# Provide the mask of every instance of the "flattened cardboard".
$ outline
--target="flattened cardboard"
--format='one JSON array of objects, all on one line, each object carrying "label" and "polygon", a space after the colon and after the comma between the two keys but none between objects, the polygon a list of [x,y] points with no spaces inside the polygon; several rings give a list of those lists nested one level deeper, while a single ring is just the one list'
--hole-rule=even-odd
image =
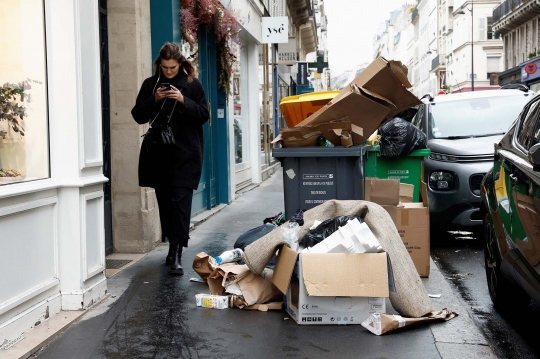
[{"label": "flattened cardboard", "polygon": [[277,288],[284,294],[286,293],[289,286],[294,268],[295,267],[298,255],[298,252],[292,249],[287,246],[283,245],[279,251],[279,252],[273,274],[272,281]]},{"label": "flattened cardboard", "polygon": [[[280,133],[272,142],[273,147],[280,143],[283,147],[296,147],[317,146],[316,140],[319,136],[323,136],[336,146],[340,146],[349,147],[353,145],[359,145],[363,144],[363,130],[350,122],[348,116],[338,120],[319,124],[311,126],[305,126],[303,127],[297,126],[293,128],[281,129]],[[349,136],[342,137],[348,133]]]},{"label": "flattened cardboard", "polygon": [[[327,122],[331,120],[348,115],[352,123],[362,128],[367,137],[374,132],[385,120],[393,117],[400,112],[414,106],[421,104],[420,100],[406,88],[412,87],[407,78],[408,69],[400,61],[388,61],[380,57],[374,61],[334,98],[322,108],[303,121],[298,125],[303,126],[313,123]],[[387,108],[386,114],[382,108]]]},{"label": "flattened cardboard", "polygon": [[399,180],[393,179],[365,178],[365,197],[367,201],[373,202],[378,204],[382,206],[385,205],[392,205],[396,206],[399,204],[400,192],[400,184]]},{"label": "flattened cardboard", "polygon": [[389,297],[387,253],[353,254],[340,254],[326,253],[322,254],[314,253],[302,253],[302,264],[303,278],[308,296],[329,296],[352,297]]},{"label": "flattened cardboard", "polygon": [[388,61],[380,56],[375,60],[353,80],[353,83],[360,87],[364,88],[369,91],[377,94],[389,100],[396,107],[395,111],[390,113],[390,117],[394,116],[398,113],[408,108],[421,104],[418,98],[406,89],[412,87],[407,78],[408,69],[399,61]]},{"label": "flattened cardboard", "polygon": [[[347,115],[352,123],[362,128],[364,134],[371,134],[380,126],[383,121],[389,118],[389,114],[395,112],[395,106],[391,103],[379,98],[371,96],[355,85],[352,84],[343,90],[342,94],[339,95],[322,108],[306,119],[297,125],[300,126],[308,126],[340,119]],[[362,143],[366,140],[362,135]]]}]

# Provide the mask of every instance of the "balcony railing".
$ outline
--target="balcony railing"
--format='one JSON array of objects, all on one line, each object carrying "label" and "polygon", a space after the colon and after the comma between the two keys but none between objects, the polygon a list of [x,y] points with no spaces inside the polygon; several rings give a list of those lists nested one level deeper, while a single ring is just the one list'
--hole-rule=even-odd
[{"label": "balcony railing", "polygon": [[493,14],[493,22],[495,23],[497,22],[520,6],[523,3],[527,2],[529,0],[505,0],[498,6],[494,9]]}]

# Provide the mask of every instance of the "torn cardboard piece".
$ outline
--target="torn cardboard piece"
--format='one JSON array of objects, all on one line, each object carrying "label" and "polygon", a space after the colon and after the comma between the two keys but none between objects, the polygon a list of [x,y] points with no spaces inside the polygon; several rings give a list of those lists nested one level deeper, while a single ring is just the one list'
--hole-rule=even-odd
[{"label": "torn cardboard piece", "polygon": [[368,94],[356,85],[352,84],[343,90],[344,92],[335,98],[322,108],[300,123],[298,126],[310,126],[333,121],[348,117],[352,124],[362,128],[362,135],[360,143],[364,143],[367,136],[374,132],[388,117],[390,112],[395,112],[395,106],[381,98],[375,97]]},{"label": "torn cardboard piece", "polygon": [[280,133],[272,142],[273,146],[280,144],[284,147],[298,147],[317,146],[317,139],[320,135],[324,137],[336,146],[350,147],[354,144],[358,145],[362,144],[363,133],[362,129],[357,126],[352,125],[348,117],[326,123],[322,123],[312,126],[306,126],[283,129],[281,129]]},{"label": "torn cardboard piece", "polygon": [[205,281],[211,273],[217,268],[217,264],[215,259],[203,251],[195,256],[192,267],[197,274]]},{"label": "torn cardboard piece", "polygon": [[371,314],[369,318],[362,323],[362,326],[374,334],[379,335],[402,328],[437,321],[447,321],[452,319],[459,314],[445,308],[440,311],[436,312],[435,311],[423,317],[417,318],[405,318],[399,315],[395,315],[380,313]]},{"label": "torn cardboard piece", "polygon": [[[250,306],[257,304],[263,304],[278,301],[281,297],[281,293],[272,282],[273,271],[269,269],[264,270],[262,277],[250,271],[247,265],[240,265],[229,263],[219,266],[208,278],[208,284],[210,289],[210,293],[214,295],[224,295],[226,287],[236,284],[242,293],[243,301],[235,301],[234,304],[241,309]],[[237,298],[242,299],[238,295]]]},{"label": "torn cardboard piece", "polygon": [[411,86],[407,78],[408,69],[400,61],[388,61],[381,57],[374,61],[334,98],[323,107],[303,121],[297,126],[304,126],[327,122],[347,116],[353,124],[362,128],[363,132],[362,143],[386,120],[411,107],[421,104],[420,100],[408,90]]}]

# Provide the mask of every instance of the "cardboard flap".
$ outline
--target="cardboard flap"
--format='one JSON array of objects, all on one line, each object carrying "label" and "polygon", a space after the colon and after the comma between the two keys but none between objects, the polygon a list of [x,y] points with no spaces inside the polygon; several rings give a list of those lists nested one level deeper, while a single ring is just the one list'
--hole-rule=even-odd
[{"label": "cardboard flap", "polygon": [[428,208],[429,208],[429,203],[428,196],[427,185],[423,180],[421,183],[421,193],[422,201],[425,207]]},{"label": "cardboard flap", "polygon": [[279,251],[279,253],[273,275],[272,281],[277,288],[284,294],[287,292],[296,262],[298,254],[299,253],[292,249],[287,246],[283,245]]},{"label": "cardboard flap", "polygon": [[304,282],[308,296],[333,296],[356,297],[389,297],[389,291],[388,272],[387,253],[354,254],[338,254],[326,253],[322,254],[310,253],[302,253],[301,262]]},{"label": "cardboard flap", "polygon": [[389,179],[369,178],[365,178],[365,196],[366,200],[372,202],[376,203],[380,205],[393,205],[397,206],[399,204],[400,192],[400,181],[396,179]]},{"label": "cardboard flap", "polygon": [[414,187],[414,185],[402,183],[400,183],[399,195],[401,203],[409,203],[413,201]]}]

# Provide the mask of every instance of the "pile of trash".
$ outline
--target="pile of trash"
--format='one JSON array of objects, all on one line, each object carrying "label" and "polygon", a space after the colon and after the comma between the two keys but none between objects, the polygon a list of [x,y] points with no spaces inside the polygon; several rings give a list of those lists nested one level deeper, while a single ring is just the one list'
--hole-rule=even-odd
[{"label": "pile of trash", "polygon": [[[331,91],[286,97],[280,102],[280,107],[289,128],[280,129],[280,134],[272,141],[273,146],[294,147],[319,146],[324,147],[342,146],[346,148],[367,143],[380,145],[381,156],[392,158],[402,157],[417,149],[426,148],[427,142],[425,134],[409,123],[418,111],[414,107],[421,104],[420,100],[406,89],[413,87],[407,79],[408,68],[398,61],[388,61],[380,56],[355,78],[349,85],[339,92]],[[301,118],[307,114],[307,118]]]},{"label": "pile of trash", "polygon": [[[287,222],[278,227],[267,223],[251,230],[239,237],[232,250],[226,251],[215,258],[203,252],[196,256],[193,263],[193,269],[208,285],[209,292],[196,295],[196,307],[220,309],[236,308],[263,311],[284,309],[300,325],[337,324],[362,325],[377,335],[406,326],[437,320],[449,320],[457,314],[446,309],[435,312],[410,256],[401,239],[390,215],[381,205],[366,201],[340,201],[332,200],[305,212],[299,211]],[[392,306],[402,315],[387,315],[386,298],[390,299]]]}]

